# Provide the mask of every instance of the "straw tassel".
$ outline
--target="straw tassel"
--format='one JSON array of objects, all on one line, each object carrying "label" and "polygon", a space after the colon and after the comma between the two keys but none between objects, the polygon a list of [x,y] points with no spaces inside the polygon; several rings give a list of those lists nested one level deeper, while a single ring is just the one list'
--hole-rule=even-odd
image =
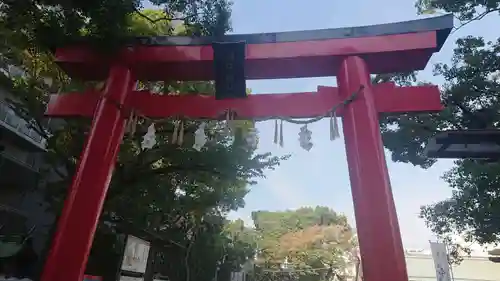
[{"label": "straw tassel", "polygon": [[224,131],[225,135],[229,136],[230,134],[230,130],[229,126],[231,117],[231,113],[230,110],[227,110],[226,113],[226,122]]},{"label": "straw tassel", "polygon": [[335,140],[335,134],[334,130],[335,130],[333,118],[333,113],[331,113],[330,116],[329,128],[330,134],[330,139],[331,141]]},{"label": "straw tassel", "polygon": [[131,131],[132,124],[134,117],[134,112],[133,110],[131,111],[126,124],[125,131],[128,133],[132,132]]},{"label": "straw tassel", "polygon": [[172,135],[172,139],[171,143],[174,144],[178,143],[177,142],[178,137],[178,133],[180,121],[175,121],[174,124],[174,130]]},{"label": "straw tassel", "polygon": [[335,137],[338,138],[340,137],[339,127],[338,123],[338,119],[335,111],[333,114],[333,118]]},{"label": "straw tassel", "polygon": [[135,134],[138,117],[134,110],[133,109],[130,113],[130,115],[127,121],[125,129],[127,133],[128,133],[130,137],[133,137]]},{"label": "straw tassel", "polygon": [[274,143],[277,144],[278,144],[278,136],[279,132],[278,129],[278,122],[279,121],[275,120],[274,133]]},{"label": "straw tassel", "polygon": [[231,132],[233,132],[234,135],[236,131],[235,125],[236,126],[235,120],[236,116],[236,112],[234,111],[230,111],[229,123],[227,124],[229,124],[229,128]]},{"label": "straw tassel", "polygon": [[280,123],[280,133],[279,131],[280,138],[279,136],[280,141],[279,143],[280,147],[283,147],[284,146],[283,131],[283,120],[281,120]]},{"label": "straw tassel", "polygon": [[184,124],[182,120],[180,122],[180,130],[178,136],[177,143],[180,147],[183,143],[184,133]]},{"label": "straw tassel", "polygon": [[339,137],[340,137],[338,125],[336,113],[334,112],[333,111],[330,115],[330,140],[332,141]]}]

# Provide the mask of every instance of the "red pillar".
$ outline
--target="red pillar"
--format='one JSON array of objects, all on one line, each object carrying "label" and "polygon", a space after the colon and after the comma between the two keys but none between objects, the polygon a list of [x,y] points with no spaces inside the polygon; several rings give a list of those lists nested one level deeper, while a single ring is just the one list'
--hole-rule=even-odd
[{"label": "red pillar", "polygon": [[48,255],[42,276],[41,281],[81,281],[83,277],[94,236],[113,170],[119,146],[123,137],[125,125],[125,116],[116,104],[123,104],[133,85],[130,71],[126,66],[116,65],[111,68],[104,94],[104,98],[97,105],[92,124],[85,147],[81,155],[79,164],[63,208],[51,249]]},{"label": "red pillar", "polygon": [[378,114],[375,106],[369,71],[365,62],[359,57],[349,57],[343,61],[337,78],[340,95],[344,98],[357,91],[361,85],[365,86],[356,99],[346,107],[343,117],[343,127],[351,185],[363,271],[364,280],[369,281],[408,281],[400,232],[386,165],[379,125]]}]

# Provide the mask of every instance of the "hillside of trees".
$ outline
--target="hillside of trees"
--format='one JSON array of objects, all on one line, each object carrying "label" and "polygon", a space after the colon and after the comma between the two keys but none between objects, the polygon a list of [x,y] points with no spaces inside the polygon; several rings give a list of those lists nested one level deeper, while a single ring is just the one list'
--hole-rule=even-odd
[{"label": "hillside of trees", "polygon": [[354,229],[349,225],[345,216],[325,207],[318,206],[314,208],[304,207],[295,210],[279,211],[256,211],[252,213],[253,227],[245,226],[243,221],[238,220],[231,223],[230,228],[233,237],[237,237],[248,244],[252,244],[256,251],[253,260],[242,268],[250,273],[250,277],[257,281],[264,280],[276,280],[285,277],[295,280],[313,281],[326,280],[331,280],[335,277],[342,281],[348,276],[354,276],[358,262],[357,249],[357,241]]}]

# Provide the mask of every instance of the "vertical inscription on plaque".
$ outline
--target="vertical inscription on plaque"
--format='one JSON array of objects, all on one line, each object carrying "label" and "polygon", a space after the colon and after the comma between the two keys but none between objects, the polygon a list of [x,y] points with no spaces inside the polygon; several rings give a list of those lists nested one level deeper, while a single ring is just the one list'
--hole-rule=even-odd
[{"label": "vertical inscription on plaque", "polygon": [[216,99],[220,100],[234,98],[246,98],[245,60],[245,42],[218,42],[213,43],[214,59],[215,84],[216,94]]}]

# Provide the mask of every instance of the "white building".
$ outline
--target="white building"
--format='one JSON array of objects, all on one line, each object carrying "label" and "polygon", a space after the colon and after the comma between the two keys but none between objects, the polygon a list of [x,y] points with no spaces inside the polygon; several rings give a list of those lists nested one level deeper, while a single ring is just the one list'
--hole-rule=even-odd
[{"label": "white building", "polygon": [[[464,257],[463,261],[458,265],[452,265],[452,281],[500,281],[500,263],[494,263],[489,260],[487,253],[478,251],[473,253],[471,257]],[[434,262],[430,250],[409,250],[405,252],[406,263],[409,281],[435,281],[437,280]],[[356,270],[354,265],[346,272],[349,277],[348,281],[362,281],[362,279],[354,280]]]},{"label": "white building", "polygon": [[[452,270],[452,274],[454,281],[500,281],[500,263],[494,263],[490,261],[486,255],[466,257],[459,265],[453,265]],[[436,281],[436,274],[432,257],[429,251],[408,251],[406,254],[406,260],[408,273],[410,281]]]}]

